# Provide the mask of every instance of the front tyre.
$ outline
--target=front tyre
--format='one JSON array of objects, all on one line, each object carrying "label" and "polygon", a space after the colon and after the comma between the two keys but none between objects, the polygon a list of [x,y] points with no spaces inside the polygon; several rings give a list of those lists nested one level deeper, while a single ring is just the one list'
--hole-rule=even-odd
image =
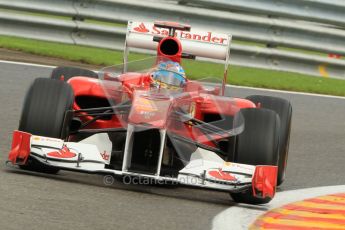
[{"label": "front tyre", "polygon": [[[279,116],[273,111],[265,109],[259,109],[251,108],[249,109],[242,109],[241,112],[245,122],[245,127],[243,132],[237,136],[237,141],[235,153],[235,162],[240,163],[254,165],[269,165],[278,166],[278,156],[280,123]],[[230,194],[232,198],[235,202],[254,204],[264,204],[269,202],[272,198],[268,197],[264,198],[255,197],[252,192],[252,188],[243,192]]]},{"label": "front tyre", "polygon": [[[19,130],[36,135],[64,139],[68,134],[68,130],[63,130],[63,123],[69,121],[64,121],[66,111],[71,109],[74,101],[74,96],[73,91],[70,85],[64,82],[51,79],[41,78],[37,78],[30,87],[26,95],[19,124]],[[29,158],[27,164],[20,167],[23,169],[48,173],[56,173],[60,170],[42,164],[33,158]]]},{"label": "front tyre", "polygon": [[279,115],[280,121],[280,135],[279,152],[279,156],[277,184],[278,186],[282,184],[285,178],[287,163],[289,146],[291,126],[292,111],[292,107],[289,101],[281,98],[268,96],[258,95],[253,95],[246,98],[256,104],[260,104],[260,108],[269,109],[275,111]]}]

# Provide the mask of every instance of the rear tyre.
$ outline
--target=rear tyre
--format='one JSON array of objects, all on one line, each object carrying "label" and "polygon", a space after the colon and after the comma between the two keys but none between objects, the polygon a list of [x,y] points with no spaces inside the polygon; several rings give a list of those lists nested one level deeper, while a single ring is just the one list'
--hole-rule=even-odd
[{"label": "rear tyre", "polygon": [[[64,121],[66,111],[72,109],[74,97],[72,88],[66,82],[43,78],[37,78],[30,87],[26,95],[19,124],[19,130],[33,134],[43,136],[55,138],[60,138],[64,139],[68,134],[68,130],[63,130],[63,123],[69,121]],[[22,169],[30,170],[48,173],[57,173],[59,169],[41,164],[33,158],[29,158],[26,165],[21,166]]]},{"label": "rear tyre", "polygon": [[279,155],[279,161],[278,165],[279,167],[277,181],[278,186],[282,184],[285,178],[289,147],[290,133],[291,128],[292,108],[290,102],[284,99],[275,97],[258,95],[253,95],[246,98],[256,104],[260,103],[261,108],[269,109],[275,111],[279,115],[280,119],[280,132]]},{"label": "rear tyre", "polygon": [[92,78],[96,78],[97,80],[98,76],[97,73],[94,72],[90,70],[80,68],[72,67],[55,67],[57,68],[53,69],[51,76],[51,79],[59,80],[63,80],[62,79],[67,82],[67,81],[73,77],[78,76],[82,76]]},{"label": "rear tyre", "polygon": [[[273,111],[265,109],[255,109],[251,108],[241,110],[245,123],[245,127],[243,132],[237,136],[237,142],[235,156],[235,162],[239,163],[255,165],[278,165],[278,154],[280,122],[279,120],[279,116]],[[267,203],[272,199],[268,197],[264,198],[259,198],[254,196],[251,189],[243,192],[230,194],[235,202],[239,202],[253,204],[262,204]]]}]

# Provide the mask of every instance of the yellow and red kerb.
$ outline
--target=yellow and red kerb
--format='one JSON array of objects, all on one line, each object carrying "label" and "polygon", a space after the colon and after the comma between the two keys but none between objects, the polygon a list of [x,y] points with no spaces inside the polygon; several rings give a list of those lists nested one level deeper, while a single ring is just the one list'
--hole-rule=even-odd
[{"label": "yellow and red kerb", "polygon": [[280,208],[274,209],[261,216],[250,226],[249,230],[263,230],[267,229],[292,230],[304,230],[308,229],[325,230],[337,230],[341,229],[345,230],[345,192],[340,194],[336,194],[318,197],[297,202],[286,205]]}]

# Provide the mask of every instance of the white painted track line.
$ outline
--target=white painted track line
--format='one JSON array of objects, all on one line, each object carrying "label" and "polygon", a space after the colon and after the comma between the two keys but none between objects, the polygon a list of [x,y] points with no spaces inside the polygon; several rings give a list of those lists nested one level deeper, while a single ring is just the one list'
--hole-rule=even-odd
[{"label": "white painted track line", "polygon": [[257,217],[263,214],[269,210],[280,207],[289,203],[324,195],[332,194],[341,193],[345,192],[345,185],[341,185],[337,186],[333,186],[319,187],[303,189],[286,191],[282,192],[278,192],[272,201],[266,205],[250,205],[240,204],[231,207],[223,211],[214,217],[212,225],[212,229],[216,230],[220,230],[237,229],[235,230],[247,229],[255,221]]},{"label": "white painted track line", "polygon": [[38,67],[47,68],[54,68],[57,66],[53,66],[40,64],[31,63],[21,62],[12,61],[0,60],[0,63],[9,64],[17,65],[28,66]]},{"label": "white painted track line", "polygon": [[[336,96],[320,94],[308,93],[292,91],[279,90],[263,88],[249,87],[245,86],[227,85],[234,88],[247,89],[255,90],[259,91],[272,92],[277,92],[282,93],[299,95],[308,96],[324,97],[328,98],[341,99],[345,99],[345,97],[340,96]],[[54,68],[57,66],[54,66],[38,64],[31,63],[21,62],[10,61],[0,60],[0,63],[3,63],[17,65],[32,66],[36,67],[49,68]]]},{"label": "white painted track line", "polygon": [[[337,96],[321,94],[310,93],[300,92],[293,91],[279,90],[274,89],[262,88],[250,87],[244,86],[228,85],[234,88],[247,89],[262,91],[269,92],[273,92],[282,93],[298,95],[309,96],[324,97],[328,98],[341,99],[345,99],[345,97],[341,96]],[[345,81],[344,82],[345,84]]]}]

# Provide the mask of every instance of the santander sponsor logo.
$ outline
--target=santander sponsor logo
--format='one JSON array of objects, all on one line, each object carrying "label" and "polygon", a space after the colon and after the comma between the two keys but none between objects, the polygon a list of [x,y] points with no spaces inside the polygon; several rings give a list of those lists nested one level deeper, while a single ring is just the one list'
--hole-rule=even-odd
[{"label": "santander sponsor logo", "polygon": [[[176,36],[182,39],[198,41],[210,43],[221,44],[226,44],[226,43],[228,39],[227,37],[222,37],[221,34],[216,34],[211,32],[201,33],[199,32],[195,33],[177,30],[175,33]],[[140,33],[147,33],[151,34],[156,35],[168,36],[169,33],[167,29],[164,29],[158,28],[152,25],[150,30],[143,22],[133,28],[133,30]]]},{"label": "santander sponsor logo", "polygon": [[219,169],[214,169],[216,170],[212,170],[208,171],[208,174],[212,177],[216,179],[230,181],[234,181],[238,180],[234,176],[227,172],[225,172]]},{"label": "santander sponsor logo", "polygon": [[144,23],[141,23],[140,25],[134,28],[134,30],[141,33],[146,33],[150,31],[146,28],[146,27]]},{"label": "santander sponsor logo", "polygon": [[60,150],[58,151],[49,152],[47,155],[51,157],[60,158],[72,158],[76,156],[76,154],[72,152],[65,146]]},{"label": "santander sponsor logo", "polygon": [[105,151],[102,153],[100,153],[102,157],[105,161],[109,161],[110,159],[110,154]]}]

